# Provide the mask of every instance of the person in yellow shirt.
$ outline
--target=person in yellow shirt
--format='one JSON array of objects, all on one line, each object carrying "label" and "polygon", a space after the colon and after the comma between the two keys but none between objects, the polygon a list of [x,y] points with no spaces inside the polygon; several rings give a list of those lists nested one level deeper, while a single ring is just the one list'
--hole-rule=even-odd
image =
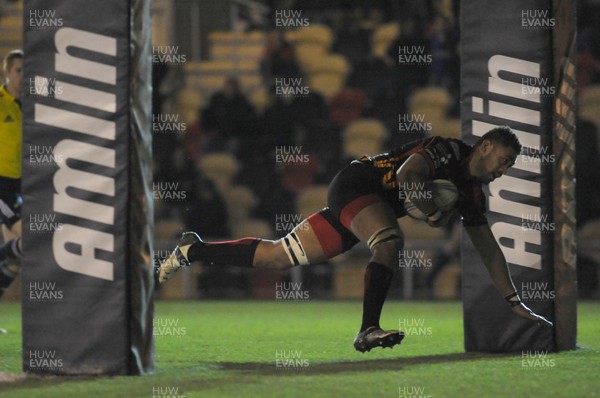
[{"label": "person in yellow shirt", "polygon": [[8,259],[19,259],[21,254],[21,207],[22,199],[20,194],[21,178],[22,122],[21,104],[19,100],[21,92],[23,60],[23,52],[19,50],[13,50],[4,58],[3,69],[5,81],[0,88],[0,222],[5,243],[0,246],[0,297],[6,289],[18,274],[20,266],[12,260],[9,265]]}]

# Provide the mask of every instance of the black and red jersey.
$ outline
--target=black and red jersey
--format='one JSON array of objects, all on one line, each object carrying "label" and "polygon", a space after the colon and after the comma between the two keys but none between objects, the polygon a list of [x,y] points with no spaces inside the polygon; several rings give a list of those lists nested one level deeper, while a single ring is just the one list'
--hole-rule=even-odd
[{"label": "black and red jersey", "polygon": [[[371,164],[379,173],[384,190],[399,190],[398,183],[396,179],[396,174],[401,165],[414,153],[421,153],[429,164],[434,179],[444,179],[449,180],[457,186],[459,193],[459,198],[456,205],[465,226],[477,226],[487,224],[487,220],[484,214],[486,210],[485,197],[482,191],[481,183],[475,180],[469,175],[468,164],[474,148],[460,140],[436,136],[412,142],[385,153],[374,156],[365,156],[360,159],[361,162]],[[404,195],[392,195],[388,197],[396,197],[399,202]]]}]

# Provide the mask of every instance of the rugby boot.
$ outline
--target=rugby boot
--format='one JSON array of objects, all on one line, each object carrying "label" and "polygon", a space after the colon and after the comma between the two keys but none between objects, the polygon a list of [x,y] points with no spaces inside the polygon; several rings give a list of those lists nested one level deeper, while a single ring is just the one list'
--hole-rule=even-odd
[{"label": "rugby boot", "polygon": [[194,244],[202,241],[196,233],[192,232],[184,232],[178,242],[177,246],[169,256],[161,264],[157,271],[159,274],[159,281],[161,284],[166,282],[174,276],[180,268],[189,266],[188,253],[189,248]]},{"label": "rugby boot", "polygon": [[353,344],[355,349],[363,353],[369,351],[373,348],[378,347],[386,348],[387,347],[391,348],[395,345],[400,344],[405,335],[402,331],[394,330],[382,330],[380,327],[372,326],[361,332],[359,332],[356,336]]}]

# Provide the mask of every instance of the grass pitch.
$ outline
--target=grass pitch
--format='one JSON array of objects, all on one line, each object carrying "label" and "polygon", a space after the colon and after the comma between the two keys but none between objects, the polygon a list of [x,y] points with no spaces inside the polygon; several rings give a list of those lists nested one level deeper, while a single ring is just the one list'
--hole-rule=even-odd
[{"label": "grass pitch", "polygon": [[412,324],[414,335],[407,336],[401,345],[391,350],[375,349],[363,355],[353,350],[352,341],[359,325],[362,304],[357,301],[311,301],[305,302],[229,301],[157,302],[155,318],[156,350],[156,370],[153,376],[133,377],[52,377],[27,376],[21,373],[20,304],[12,302],[0,302],[0,326],[10,331],[0,337],[0,397],[143,397],[147,398],[238,397],[359,397],[395,398],[482,397],[600,397],[600,302],[579,303],[578,341],[582,349],[550,355],[526,367],[518,354],[492,355],[464,353],[461,303],[413,302],[390,301],[385,304],[382,325],[389,328],[396,327],[400,318]]}]

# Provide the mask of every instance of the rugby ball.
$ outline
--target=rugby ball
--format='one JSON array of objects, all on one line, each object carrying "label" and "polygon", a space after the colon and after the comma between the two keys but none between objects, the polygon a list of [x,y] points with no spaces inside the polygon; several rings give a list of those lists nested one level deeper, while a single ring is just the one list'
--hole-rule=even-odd
[{"label": "rugby ball", "polygon": [[[448,180],[439,179],[432,181],[430,192],[423,192],[424,197],[430,197],[434,202],[440,211],[445,212],[451,210],[454,206],[458,198],[458,190],[454,183]],[[404,206],[409,216],[418,220],[426,220],[427,216],[413,203],[410,197],[407,197],[404,202]]]}]

